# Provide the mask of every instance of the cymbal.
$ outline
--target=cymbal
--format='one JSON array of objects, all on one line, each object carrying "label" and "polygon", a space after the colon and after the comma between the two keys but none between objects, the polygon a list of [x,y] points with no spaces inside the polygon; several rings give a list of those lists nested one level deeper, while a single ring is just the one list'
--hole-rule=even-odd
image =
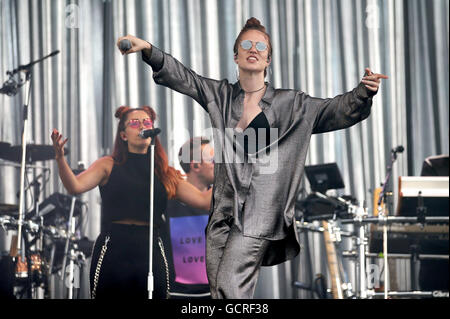
[{"label": "cymbal", "polygon": [[19,207],[16,205],[6,204],[0,203],[0,213],[8,215],[11,213],[19,212],[18,211]]},{"label": "cymbal", "polygon": [[[44,145],[28,144],[26,150],[26,162],[29,163],[40,161],[44,161],[54,159],[55,155],[55,152],[52,145]],[[0,157],[7,160],[20,163],[22,158],[22,145],[16,145],[6,149],[6,151],[0,153]],[[70,151],[66,148],[64,148],[64,154],[67,155]]]}]

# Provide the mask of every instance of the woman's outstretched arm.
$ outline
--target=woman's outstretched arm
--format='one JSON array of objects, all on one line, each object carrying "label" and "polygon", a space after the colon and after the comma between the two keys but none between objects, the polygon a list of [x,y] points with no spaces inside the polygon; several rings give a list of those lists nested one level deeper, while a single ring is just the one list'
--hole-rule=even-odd
[{"label": "woman's outstretched arm", "polygon": [[113,159],[109,156],[101,158],[94,162],[88,169],[77,175],[75,175],[65,159],[64,154],[64,146],[68,140],[68,138],[61,142],[62,136],[55,128],[51,135],[55,152],[55,159],[57,163],[60,178],[64,186],[69,194],[74,195],[86,192],[101,184],[105,183],[113,166]]}]

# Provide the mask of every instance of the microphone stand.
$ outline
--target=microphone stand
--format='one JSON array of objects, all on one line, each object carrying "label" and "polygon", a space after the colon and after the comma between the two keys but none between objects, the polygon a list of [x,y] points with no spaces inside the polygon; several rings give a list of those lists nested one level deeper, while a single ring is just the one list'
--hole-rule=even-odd
[{"label": "microphone stand", "polygon": [[18,232],[17,251],[20,255],[21,250],[22,227],[24,216],[24,192],[25,172],[26,162],[25,164],[26,156],[26,143],[28,132],[28,108],[31,95],[31,69],[23,71],[26,72],[26,80],[25,95],[26,99],[23,108],[23,122],[21,144],[22,142],[22,157],[21,161],[20,184],[19,209],[18,228]]},{"label": "microphone stand", "polygon": [[[26,84],[25,91],[25,103],[23,107],[23,124],[21,141],[22,143],[22,152],[21,167],[20,186],[19,207],[18,230],[17,252],[20,253],[22,248],[21,246],[22,230],[22,226],[24,218],[24,189],[25,175],[26,147],[26,143],[28,132],[28,110],[30,101],[31,93],[31,70],[33,65],[59,53],[59,49],[42,58],[25,65],[20,66],[12,71],[5,72],[12,78],[13,75],[19,72],[25,72],[26,76],[25,83],[19,86]],[[15,87],[13,94],[17,92]]]},{"label": "microphone stand", "polygon": [[149,232],[149,262],[148,283],[147,281],[148,289],[148,299],[152,299],[152,294],[154,287],[154,280],[152,268],[153,262],[153,224],[154,202],[154,156],[155,142],[156,136],[151,138],[150,151],[150,204],[150,209]]},{"label": "microphone stand", "polygon": [[388,299],[388,249],[387,244],[388,246],[387,227],[387,217],[386,210],[382,208],[381,203],[383,199],[386,206],[386,189],[392,174],[393,165],[397,158],[397,152],[401,152],[404,150],[399,151],[397,147],[391,151],[391,162],[387,169],[387,174],[381,191],[379,197],[377,204],[378,215],[380,222],[383,226],[383,249],[384,271],[384,299]]},{"label": "microphone stand", "polygon": [[[71,207],[70,209],[67,230],[67,236],[65,244],[63,259],[61,272],[62,290],[62,297],[64,297],[64,290],[65,290],[64,286],[66,283],[66,265],[69,252],[69,248],[72,237],[74,236],[76,231],[75,226],[74,210],[77,197],[72,195]],[[70,252],[69,271],[69,282],[67,286],[68,290],[68,299],[73,299],[73,287],[74,275],[73,252],[72,247]]]}]

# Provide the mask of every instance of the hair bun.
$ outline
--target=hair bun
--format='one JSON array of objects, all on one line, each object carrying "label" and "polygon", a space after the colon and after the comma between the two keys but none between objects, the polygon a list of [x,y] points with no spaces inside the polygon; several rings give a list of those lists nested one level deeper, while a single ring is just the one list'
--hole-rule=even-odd
[{"label": "hair bun", "polygon": [[143,106],[140,108],[142,109],[149,114],[151,119],[154,121],[156,121],[156,111],[155,113],[154,109],[147,105]]},{"label": "hair bun", "polygon": [[130,107],[126,106],[121,106],[117,108],[115,113],[115,117],[121,119],[124,113],[130,109]]},{"label": "hair bun", "polygon": [[253,17],[252,17],[247,20],[245,25],[244,28],[255,28],[255,27],[259,28],[263,28],[265,33],[265,27],[261,25],[260,21],[257,18]]}]

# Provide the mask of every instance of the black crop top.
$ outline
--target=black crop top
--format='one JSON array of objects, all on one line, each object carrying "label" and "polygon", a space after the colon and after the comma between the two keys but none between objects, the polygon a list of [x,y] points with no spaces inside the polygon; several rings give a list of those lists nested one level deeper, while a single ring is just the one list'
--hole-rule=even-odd
[{"label": "black crop top", "polygon": [[[237,139],[243,147],[245,154],[254,153],[265,147],[270,144],[270,137],[269,133],[270,125],[263,111],[261,111],[250,123],[247,127],[242,134],[244,135],[243,138],[239,138]],[[255,133],[254,140],[251,134],[246,134],[248,129],[253,129]],[[260,138],[260,133],[262,133],[265,135],[262,139],[263,143],[261,145],[259,140]],[[251,142],[252,148],[249,149],[249,145]],[[264,131],[259,132],[262,127]],[[241,144],[243,139],[243,145]]]},{"label": "black crop top", "polygon": [[[122,165],[114,164],[107,183],[103,186],[99,186],[102,202],[102,227],[108,227],[111,222],[118,221],[125,219],[132,219],[140,221],[149,222],[149,198],[150,186],[149,173],[150,159],[149,154],[138,154],[129,152],[127,161]],[[154,177],[154,217],[155,223],[158,223],[167,205],[167,193],[164,186],[155,174]]]}]

